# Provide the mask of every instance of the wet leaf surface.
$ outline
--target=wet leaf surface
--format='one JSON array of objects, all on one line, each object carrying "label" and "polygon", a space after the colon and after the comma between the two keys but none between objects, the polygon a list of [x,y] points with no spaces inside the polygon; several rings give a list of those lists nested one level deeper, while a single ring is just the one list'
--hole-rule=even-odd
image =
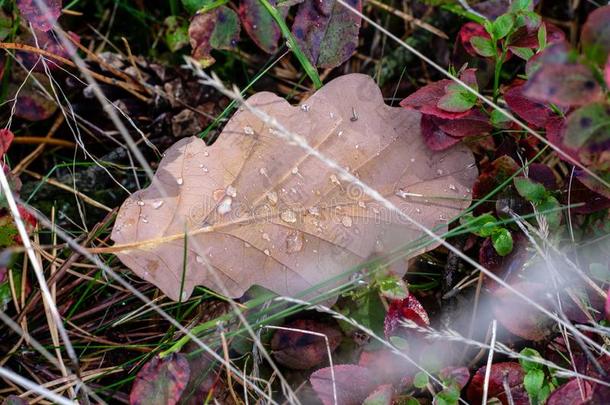
[{"label": "wet leaf surface", "polygon": [[401,336],[407,334],[408,330],[401,326],[401,322],[406,320],[414,322],[417,326],[429,326],[430,323],[428,315],[426,311],[418,300],[411,294],[403,300],[393,300],[390,304],[384,323],[384,330],[385,336],[389,338],[391,336],[397,334]]},{"label": "wet leaf surface", "polygon": [[[361,18],[335,0],[319,0],[315,1],[305,1],[300,4],[292,27],[292,32],[301,49],[315,66],[326,68],[336,67],[347,60],[354,52],[358,44],[358,38],[361,22]],[[362,0],[347,0],[348,4],[357,10],[362,11]]]},{"label": "wet leaf surface", "polygon": [[[229,295],[238,297],[254,283],[281,294],[293,295],[334,277],[375,254],[381,254],[419,237],[421,233],[363,193],[361,189],[341,179],[339,174],[297,146],[289,145],[273,134],[275,130],[247,111],[240,111],[228,123],[218,141],[209,147],[199,138],[182,139],[166,152],[151,187],[135,193],[123,203],[111,235],[116,244],[148,241],[147,245],[117,253],[122,261],[141,277],[153,283],[175,301],[180,297],[182,273],[186,269],[183,297],[188,297],[196,284],[223,291],[218,282],[224,284]],[[300,134],[322,153],[350,170],[427,227],[446,226],[447,219],[455,216],[469,204],[470,188],[477,174],[471,152],[462,146],[440,153],[430,152],[422,141],[418,113],[384,105],[381,94],[373,80],[364,75],[354,74],[341,77],[329,83],[298,108],[270,93],[260,93],[250,98],[249,103],[277,119],[286,128]],[[183,242],[186,229],[198,243],[191,242],[183,265]],[[219,282],[210,273],[206,260],[218,274]],[[444,194],[452,199],[440,199]]]}]

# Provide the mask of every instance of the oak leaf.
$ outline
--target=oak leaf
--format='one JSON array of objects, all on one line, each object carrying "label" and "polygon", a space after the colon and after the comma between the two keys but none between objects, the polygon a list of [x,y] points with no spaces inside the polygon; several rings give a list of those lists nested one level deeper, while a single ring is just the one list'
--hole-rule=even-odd
[{"label": "oak leaf", "polygon": [[[198,284],[237,298],[252,285],[259,285],[280,294],[294,296],[307,290],[312,294],[335,287],[350,268],[422,237],[423,233],[403,217],[368,196],[360,187],[343,179],[341,174],[303,149],[277,136],[276,130],[248,109],[240,109],[226,125],[218,141],[209,147],[198,137],[182,139],[166,151],[150,186],[131,195],[120,208],[112,234],[118,258],[138,275],[157,286],[172,299],[187,298]],[[370,76],[351,74],[333,80],[299,106],[293,106],[283,99],[269,92],[256,93],[247,103],[272,117],[289,131],[300,135],[313,147],[383,195],[403,212],[441,235],[447,228],[447,222],[470,204],[472,185],[478,174],[472,153],[462,145],[437,153],[429,150],[422,141],[419,112],[385,106],[380,90]],[[436,246],[431,243],[409,253],[411,257]],[[185,235],[190,236],[185,250]]]}]

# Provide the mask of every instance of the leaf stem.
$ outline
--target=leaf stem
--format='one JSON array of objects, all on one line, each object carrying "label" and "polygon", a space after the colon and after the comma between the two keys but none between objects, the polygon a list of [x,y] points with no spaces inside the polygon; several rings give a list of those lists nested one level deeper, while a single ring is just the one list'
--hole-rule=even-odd
[{"label": "leaf stem", "polygon": [[259,0],[269,13],[278,25],[281,31],[283,36],[286,40],[289,48],[290,48],[313,83],[316,89],[322,88],[322,82],[315,67],[314,67],[310,61],[300,48],[289,28],[285,22],[283,17],[274,6],[270,4],[268,0]]}]

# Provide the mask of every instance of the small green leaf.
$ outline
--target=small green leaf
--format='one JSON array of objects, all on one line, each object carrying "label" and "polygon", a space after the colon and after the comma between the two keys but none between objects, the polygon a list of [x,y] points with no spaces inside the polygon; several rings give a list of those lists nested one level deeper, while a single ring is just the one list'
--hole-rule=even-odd
[{"label": "small green leaf", "polygon": [[461,85],[457,84],[452,84],[447,87],[446,94],[438,101],[437,105],[440,109],[451,112],[465,112],[471,109],[475,104],[477,99],[475,95],[463,89]]},{"label": "small green leaf", "polygon": [[475,217],[470,214],[464,216],[460,219],[460,223],[465,226],[468,232],[475,234],[478,236],[485,237],[490,236],[493,232],[493,230],[496,226],[497,219],[493,215],[489,214],[483,214],[477,217]]},{"label": "small green leaf", "polygon": [[491,39],[486,38],[479,36],[474,36],[470,39],[470,43],[478,54],[484,57],[493,57],[497,55],[497,53],[494,44]]},{"label": "small green leaf", "polygon": [[544,371],[540,369],[528,371],[524,377],[524,386],[530,397],[531,398],[537,399],[544,382],[545,376]]},{"label": "small green leaf", "polygon": [[512,121],[506,116],[499,111],[497,110],[493,110],[490,115],[490,120],[492,124],[495,128],[502,128],[502,129],[510,127],[512,125]]},{"label": "small green leaf", "polygon": [[542,359],[540,353],[534,349],[529,348],[525,348],[519,353],[520,355],[519,362],[524,371],[527,373],[533,370],[538,370],[543,368],[543,365],[537,362],[532,361],[527,359],[528,358],[538,359]]},{"label": "small green leaf", "polygon": [[512,251],[513,247],[513,240],[511,234],[507,229],[503,228],[498,228],[491,236],[493,246],[497,253],[501,256],[506,256]]},{"label": "small green leaf", "polygon": [[406,339],[393,335],[395,336],[390,336],[389,341],[397,348],[403,350],[408,350],[409,346],[409,345]]},{"label": "small green leaf", "polygon": [[510,34],[513,28],[514,24],[514,16],[511,14],[503,14],[494,21],[492,25],[492,36],[497,40],[501,39],[505,37]]},{"label": "small green leaf", "polygon": [[536,182],[524,177],[515,177],[514,180],[514,184],[518,192],[522,197],[531,202],[541,202],[547,197],[548,193],[542,184]]},{"label": "small green leaf", "polygon": [[538,38],[539,50],[542,50],[546,48],[547,44],[547,33],[546,24],[541,24],[540,28],[538,29],[537,38]]},{"label": "small green leaf", "polygon": [[516,0],[511,3],[510,11],[514,12],[523,11],[533,10],[533,5],[532,0]]},{"label": "small green leaf", "polygon": [[181,0],[184,7],[189,13],[193,14],[200,10],[204,8],[209,9],[210,6],[215,3],[220,3],[217,5],[223,5],[217,0]]},{"label": "small green leaf", "polygon": [[408,297],[408,292],[407,287],[404,281],[400,278],[396,276],[391,274],[380,278],[378,281],[380,290],[383,295],[387,298],[392,299],[404,299]]},{"label": "small green leaf", "polygon": [[436,394],[434,402],[437,405],[454,405],[458,404],[460,396],[460,389],[454,386],[450,386]]},{"label": "small green leaf", "polygon": [[520,58],[525,60],[528,61],[534,54],[533,50],[529,48],[512,46],[510,47],[509,47],[511,52]]},{"label": "small green leaf", "polygon": [[188,25],[184,22],[177,16],[169,16],[164,20],[165,30],[165,40],[170,51],[175,52],[179,50],[189,44]]},{"label": "small green leaf", "polygon": [[415,376],[413,381],[413,385],[417,388],[421,389],[426,387],[429,381],[429,378],[427,374],[423,372],[418,372]]},{"label": "small green leaf", "polygon": [[14,224],[9,221],[4,221],[0,220],[0,247],[8,247],[14,244],[15,240],[15,236],[17,235],[17,231]]}]

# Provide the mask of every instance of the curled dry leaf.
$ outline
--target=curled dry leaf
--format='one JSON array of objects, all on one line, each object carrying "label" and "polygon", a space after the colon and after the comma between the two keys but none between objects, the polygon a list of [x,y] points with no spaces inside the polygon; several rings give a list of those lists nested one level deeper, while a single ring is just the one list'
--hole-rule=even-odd
[{"label": "curled dry leaf", "polygon": [[[111,238],[118,244],[131,244],[115,247],[118,257],[139,276],[153,283],[174,300],[179,299],[184,269],[183,297],[189,297],[195,285],[203,285],[237,298],[255,283],[283,295],[295,295],[313,287],[324,288],[320,284],[338,276],[351,267],[417,239],[424,234],[404,218],[368,196],[361,188],[342,179],[339,173],[303,149],[276,136],[277,131],[248,110],[242,109],[234,115],[215,144],[208,146],[198,137],[183,139],[167,150],[150,187],[135,193],[125,201],[118,214]],[[472,153],[462,145],[440,153],[430,152],[421,139],[419,113],[385,105],[380,90],[370,76],[351,74],[333,80],[299,107],[295,107],[276,95],[265,92],[254,95],[247,102],[277,120],[286,129],[301,136],[312,146],[382,194],[402,211],[442,235],[448,221],[471,203],[470,189],[477,175]],[[190,237],[185,256],[184,244],[185,231]]]},{"label": "curled dry leaf", "polygon": [[[328,349],[332,353],[340,344],[342,336],[341,332],[336,328],[328,324],[312,320],[304,319],[300,319],[283,326],[293,330],[281,329],[276,331],[271,341],[272,352],[275,359],[281,364],[293,369],[309,369],[329,361],[328,360]],[[302,332],[300,330],[313,332],[316,334],[310,333]],[[320,334],[326,335],[326,339],[322,336]]]}]

